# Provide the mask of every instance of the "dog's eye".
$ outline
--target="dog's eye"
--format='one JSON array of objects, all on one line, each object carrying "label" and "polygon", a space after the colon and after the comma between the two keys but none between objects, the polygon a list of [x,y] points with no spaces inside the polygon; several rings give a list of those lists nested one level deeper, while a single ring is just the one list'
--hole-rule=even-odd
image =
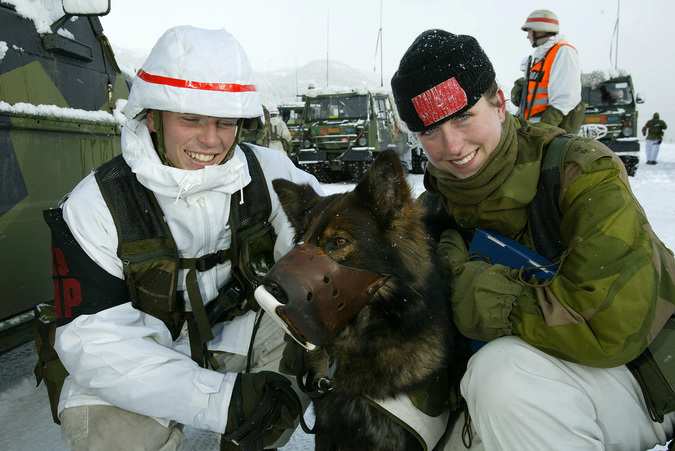
[{"label": "dog's eye", "polygon": [[342,237],[338,237],[334,239],[334,244],[338,247],[342,247],[348,244],[348,240]]}]

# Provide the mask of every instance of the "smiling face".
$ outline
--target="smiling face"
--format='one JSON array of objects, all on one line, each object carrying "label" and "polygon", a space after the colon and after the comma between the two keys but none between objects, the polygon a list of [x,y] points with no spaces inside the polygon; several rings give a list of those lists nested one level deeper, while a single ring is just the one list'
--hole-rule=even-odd
[{"label": "smiling face", "polygon": [[[168,160],[177,168],[189,170],[198,170],[210,165],[218,165],[224,160],[235,139],[237,123],[237,119],[229,118],[221,118],[192,114],[163,111],[162,116],[164,143]],[[149,130],[156,132],[154,112],[150,111],[147,116]]]},{"label": "smiling face", "polygon": [[490,101],[484,96],[470,109],[463,113],[423,132],[419,132],[418,136],[429,162],[439,169],[449,173],[460,179],[468,178],[478,172],[498,145],[501,138],[501,126],[505,119],[505,99],[503,91],[499,88],[494,99]]}]

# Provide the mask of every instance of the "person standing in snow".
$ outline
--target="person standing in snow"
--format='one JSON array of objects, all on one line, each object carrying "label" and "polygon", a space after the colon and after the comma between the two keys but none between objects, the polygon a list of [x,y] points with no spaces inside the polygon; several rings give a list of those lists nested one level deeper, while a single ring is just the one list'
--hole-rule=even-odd
[{"label": "person standing in snow", "polygon": [[292,149],[291,134],[286,124],[279,116],[279,109],[275,106],[269,109],[270,117],[270,139],[269,148],[286,153],[290,158]]},{"label": "person standing in snow", "polygon": [[650,120],[643,126],[642,130],[643,136],[646,136],[646,146],[647,164],[653,165],[657,164],[657,159],[660,146],[663,138],[664,132],[667,127],[666,123],[660,119],[660,115],[657,111]]},{"label": "person standing in snow", "polygon": [[[55,285],[68,276],[69,298],[80,300],[61,306],[61,325],[56,330],[55,349],[69,375],[63,385],[58,408],[64,442],[73,449],[180,449],[183,424],[224,434],[222,449],[236,448],[231,440],[274,448],[287,442],[309,401],[303,394],[299,400],[289,379],[279,371],[285,346],[284,332],[245,295],[247,262],[234,258],[243,255],[235,246],[266,251],[245,257],[276,261],[292,247],[294,234],[270,182],[280,177],[321,189],[315,178],[297,169],[287,157],[256,145],[237,145],[241,129],[264,114],[247,55],[232,35],[224,30],[208,30],[185,26],[172,28],[160,38],[136,76],[124,111],[127,119],[122,131],[122,154],[82,180],[59,209],[63,219],[52,222],[55,263]],[[254,221],[255,236],[243,234],[232,211]],[[255,414],[265,420],[249,424]],[[257,204],[268,192],[270,200]]]},{"label": "person standing in snow", "polygon": [[[660,384],[674,376],[648,378],[651,360],[666,363],[675,345],[675,258],[653,232],[641,206],[631,192],[628,176],[620,159],[603,144],[587,138],[565,136],[563,129],[513,116],[506,110],[506,97],[496,80],[492,64],[474,37],[430,29],[417,37],[404,55],[390,83],[399,115],[418,137],[430,164],[425,168],[423,201],[430,211],[426,219],[432,236],[436,236],[448,301],[452,304],[454,324],[465,337],[487,343],[470,358],[459,388],[466,404],[474,429],[485,450],[646,450],[673,437],[675,420],[673,388]],[[496,231],[559,264],[557,272],[548,280],[525,276],[525,268],[494,264],[482,257],[483,249],[470,248],[479,229]],[[661,368],[672,373],[675,365]]]},{"label": "person standing in snow", "polygon": [[549,10],[535,10],[529,15],[521,29],[527,32],[527,37],[535,51],[521,65],[521,70],[525,71],[525,76],[517,80],[511,93],[511,100],[518,108],[518,116],[533,122],[541,122],[562,128],[569,133],[576,134],[580,129],[585,115],[585,105],[581,100],[581,72],[577,50],[559,32],[559,22],[557,16]]}]

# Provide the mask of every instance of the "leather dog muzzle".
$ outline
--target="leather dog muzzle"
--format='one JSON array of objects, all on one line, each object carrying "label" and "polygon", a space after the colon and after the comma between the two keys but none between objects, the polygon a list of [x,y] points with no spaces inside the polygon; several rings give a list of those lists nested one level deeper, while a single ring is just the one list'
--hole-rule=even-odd
[{"label": "leather dog muzzle", "polygon": [[324,344],[357,315],[386,281],[387,277],[379,273],[341,265],[328,256],[317,246],[301,241],[298,245],[276,263],[262,281],[264,289],[279,302],[275,306],[258,297],[260,287],[256,292],[256,297],[265,310],[278,316],[286,325],[285,329],[303,346],[310,349]]}]

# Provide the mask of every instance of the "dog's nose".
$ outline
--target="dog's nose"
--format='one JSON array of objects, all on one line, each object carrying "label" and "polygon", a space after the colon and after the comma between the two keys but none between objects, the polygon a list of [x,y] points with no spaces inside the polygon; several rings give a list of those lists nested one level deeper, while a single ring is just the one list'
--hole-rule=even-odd
[{"label": "dog's nose", "polygon": [[280,303],[284,305],[288,303],[288,296],[284,288],[275,281],[271,280],[264,280],[264,285],[267,291]]}]

